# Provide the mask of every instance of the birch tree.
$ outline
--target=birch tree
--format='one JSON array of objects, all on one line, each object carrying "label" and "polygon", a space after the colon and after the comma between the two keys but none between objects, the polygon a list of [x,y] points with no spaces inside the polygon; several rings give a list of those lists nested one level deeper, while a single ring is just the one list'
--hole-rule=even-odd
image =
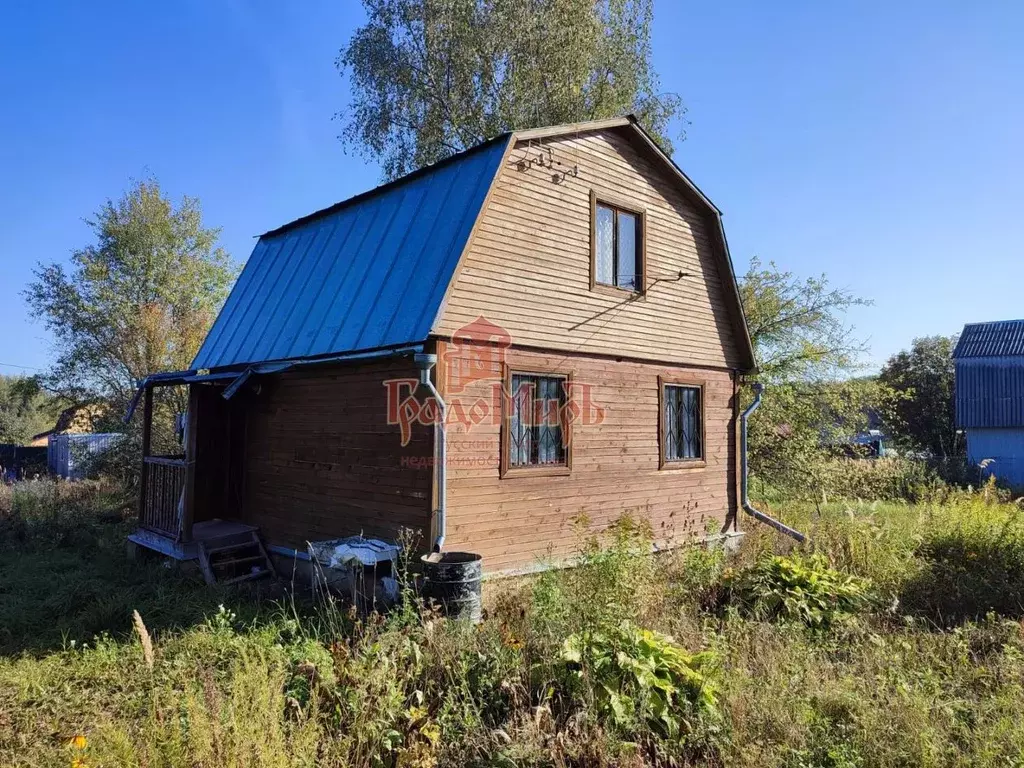
[{"label": "birch tree", "polygon": [[337,68],[349,78],[353,98],[339,116],[343,121],[342,139],[369,159],[379,162],[389,179],[441,159],[508,130],[569,123],[633,113],[670,153],[670,122],[684,113],[679,95],[662,92],[651,62],[652,0],[362,0],[368,21],[356,31],[337,57]]}]

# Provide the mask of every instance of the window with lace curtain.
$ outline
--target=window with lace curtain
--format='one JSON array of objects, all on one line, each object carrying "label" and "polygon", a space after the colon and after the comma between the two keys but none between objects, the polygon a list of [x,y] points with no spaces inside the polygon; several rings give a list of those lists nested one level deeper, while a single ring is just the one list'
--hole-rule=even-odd
[{"label": "window with lace curtain", "polygon": [[591,199],[592,232],[591,287],[608,287],[636,293],[642,292],[644,283],[643,276],[644,265],[643,212],[620,204],[607,201],[592,192]]}]

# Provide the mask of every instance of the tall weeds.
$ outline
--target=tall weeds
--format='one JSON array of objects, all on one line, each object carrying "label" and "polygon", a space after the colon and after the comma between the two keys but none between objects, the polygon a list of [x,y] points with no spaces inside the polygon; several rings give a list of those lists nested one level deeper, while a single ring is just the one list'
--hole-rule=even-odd
[{"label": "tall weeds", "polygon": [[[857,766],[1021,765],[1024,761],[1024,735],[1018,723],[1024,697],[1024,643],[1017,595],[1024,564],[1024,529],[1018,508],[992,489],[953,492],[921,504],[862,502],[785,504],[783,513],[811,535],[806,550],[755,527],[737,556],[694,546],[650,556],[650,534],[642,522],[625,519],[597,539],[582,539],[576,567],[548,571],[530,579],[490,584],[489,615],[479,627],[444,619],[408,595],[392,613],[361,615],[329,597],[315,607],[296,601],[248,614],[223,595],[176,577],[148,594],[132,575],[139,566],[112,567],[117,525],[98,521],[112,510],[96,496],[17,502],[23,535],[16,545],[0,538],[0,616],[15,623],[7,646],[59,616],[58,603],[99,597],[60,580],[28,601],[13,594],[29,584],[10,569],[50,552],[56,539],[64,560],[78,556],[63,521],[85,518],[109,560],[87,578],[87,549],[75,563],[77,581],[95,580],[122,596],[112,603],[108,635],[84,636],[82,623],[61,647],[0,656],[0,761],[8,765],[247,766],[565,766],[616,765]],[[161,621],[161,597],[184,604],[204,619]],[[142,568],[147,581],[162,575]]]}]

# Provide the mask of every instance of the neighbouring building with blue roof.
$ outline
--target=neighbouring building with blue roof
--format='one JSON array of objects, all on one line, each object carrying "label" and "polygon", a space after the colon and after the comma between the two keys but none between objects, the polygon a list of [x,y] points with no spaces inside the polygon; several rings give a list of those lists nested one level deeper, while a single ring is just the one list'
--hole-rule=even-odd
[{"label": "neighbouring building with blue roof", "polygon": [[956,418],[957,426],[965,432],[968,460],[1012,486],[1024,488],[1024,320],[967,324],[954,350]]},{"label": "neighbouring building with blue roof", "polygon": [[[144,453],[136,544],[182,559],[198,559],[209,581],[248,578],[272,571],[272,557],[316,558],[328,541],[358,536],[392,542],[411,529],[425,550],[479,553],[487,572],[516,572],[570,556],[577,546],[582,522],[598,533],[626,512],[649,520],[659,544],[739,534],[739,378],[756,367],[719,211],[631,116],[585,123],[509,132],[430,166],[262,234],[188,371],[155,372],[139,384]],[[188,387],[183,455],[150,455],[154,388]]]}]

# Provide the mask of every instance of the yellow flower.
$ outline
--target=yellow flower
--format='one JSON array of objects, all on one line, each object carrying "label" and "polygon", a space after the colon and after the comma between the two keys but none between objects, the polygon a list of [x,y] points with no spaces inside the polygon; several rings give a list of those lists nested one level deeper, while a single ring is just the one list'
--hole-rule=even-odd
[{"label": "yellow flower", "polygon": [[71,768],[88,768],[87,764],[79,758],[74,758],[71,764]]},{"label": "yellow flower", "polygon": [[410,723],[415,723],[426,718],[429,712],[425,707],[413,706],[407,709],[405,714]]},{"label": "yellow flower", "polygon": [[68,746],[80,750],[85,749],[87,745],[87,738],[83,735],[80,734],[76,735],[69,741]]},{"label": "yellow flower", "polygon": [[433,746],[436,746],[440,741],[442,733],[439,724],[432,722],[426,722],[419,729],[420,734]]}]

